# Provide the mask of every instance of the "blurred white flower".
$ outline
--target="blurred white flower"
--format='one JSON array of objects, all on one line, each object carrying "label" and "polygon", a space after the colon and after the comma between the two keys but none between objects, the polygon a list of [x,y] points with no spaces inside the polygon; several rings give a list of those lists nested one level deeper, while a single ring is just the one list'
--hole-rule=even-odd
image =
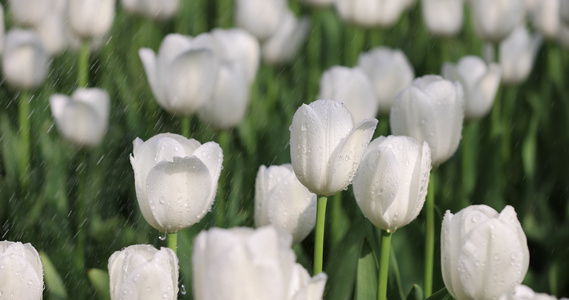
[{"label": "blurred white flower", "polygon": [[463,90],[459,83],[446,80],[439,76],[427,75],[414,80],[411,85],[398,94],[393,104],[390,114],[390,123],[392,134],[411,136],[421,143],[425,141],[429,144],[433,167],[437,167],[453,155],[458,147],[461,137],[464,112],[464,99]]},{"label": "blurred white flower", "polygon": [[107,130],[109,114],[110,101],[108,93],[102,89],[94,88],[85,89],[81,88],[75,91],[70,97],[59,94],[52,95],[50,98],[50,104],[51,110],[58,128],[62,134],[64,138],[79,146],[93,147],[99,144],[102,140]]},{"label": "blurred white flower", "polygon": [[364,27],[389,27],[395,24],[404,10],[409,4],[407,1],[397,0],[335,0],[335,7],[341,19],[347,22]]},{"label": "blurred white flower", "polygon": [[317,196],[311,192],[299,182],[290,164],[266,167],[263,165],[259,168],[256,179],[255,188],[255,226],[260,227],[270,225],[281,231],[289,233],[293,238],[293,244],[299,243],[313,230],[316,220],[316,216]]},{"label": "blurred white flower", "polygon": [[170,19],[174,17],[179,7],[179,0],[121,0],[121,3],[124,8],[131,13],[157,20],[165,20]]},{"label": "blurred white flower", "polygon": [[246,74],[249,83],[253,83],[255,81],[259,66],[260,58],[260,46],[258,40],[245,30],[237,28],[225,29],[218,29],[220,28],[212,30],[211,35],[217,43],[218,45],[216,52],[222,63],[232,63],[239,62],[245,66]]},{"label": "blurred white flower", "polygon": [[158,250],[151,245],[131,245],[120,251],[114,252],[109,259],[108,265],[110,284],[109,283],[111,300],[128,299],[151,300],[158,299],[173,300],[178,299],[178,259],[173,251],[168,248],[162,248]]},{"label": "blurred white flower", "polygon": [[43,82],[47,75],[51,63],[51,59],[45,49],[40,38],[35,32],[29,30],[15,29],[11,29],[4,38],[2,64],[4,76],[9,84],[18,89],[30,90],[37,87]]},{"label": "blurred white flower", "polygon": [[414,78],[414,71],[412,66],[403,52],[399,49],[392,49],[385,47],[377,47],[369,51],[361,53],[358,59],[358,65],[367,75],[370,79],[374,88],[375,94],[378,101],[378,108],[380,113],[384,114],[388,114],[391,108],[395,96],[412,82]]},{"label": "blurred white flower", "polygon": [[513,207],[507,205],[499,214],[491,207],[484,205],[471,205],[454,215],[447,210],[443,219],[441,234],[441,266],[444,283],[449,293],[457,300],[496,299],[505,293],[512,292],[517,285],[521,283],[527,272],[529,263],[529,252],[526,237]]},{"label": "blurred white flower", "polygon": [[235,25],[246,30],[260,40],[265,40],[274,34],[281,23],[284,15],[288,9],[286,0],[235,0]]},{"label": "blurred white flower", "polygon": [[130,159],[134,171],[136,192],[139,205],[144,217],[149,224],[161,232],[175,232],[188,227],[200,221],[210,209],[214,201],[223,160],[223,152],[217,143],[213,142],[202,144],[193,139],[188,139],[176,134],[165,133],[156,135],[145,142],[138,138],[133,141],[134,149]]},{"label": "blurred white flower", "polygon": [[459,82],[463,88],[465,101],[465,108],[464,117],[468,120],[474,120],[482,118],[488,113],[492,106],[499,86],[501,75],[500,67],[494,63],[486,64],[482,59],[476,56],[465,56],[459,60],[458,64],[444,63],[442,68],[442,72],[443,77],[449,80]]},{"label": "blurred white flower", "polygon": [[43,288],[43,269],[39,254],[33,246],[29,243],[23,244],[20,242],[0,241],[0,298],[3,294],[8,299],[17,299],[38,300],[42,299]]},{"label": "blurred white flower", "polygon": [[536,30],[543,34],[543,36],[549,39],[553,39],[557,38],[561,23],[560,6],[560,0],[540,0],[535,6],[533,10],[530,14],[532,22]]},{"label": "blurred white flower", "polygon": [[470,1],[471,12],[475,30],[478,36],[485,40],[489,41],[496,44],[510,34],[523,20],[525,14],[524,3],[520,0],[477,0],[475,1]]},{"label": "blurred white flower", "polygon": [[453,36],[459,33],[462,27],[464,11],[464,7],[463,0],[422,0],[421,5],[424,20],[430,32],[437,35],[448,36]]},{"label": "blurred white flower", "polygon": [[276,230],[271,226],[255,229],[240,227],[229,229],[213,228],[207,231],[203,231],[195,238],[192,258],[193,266],[193,273],[194,299],[199,300],[239,300],[243,299],[254,300],[321,300],[327,278],[326,273],[321,273],[311,278],[307,271],[299,264],[295,262],[296,258],[291,248],[291,236]]},{"label": "blurred white flower", "polygon": [[304,104],[295,112],[290,130],[291,134],[290,145],[292,166],[299,181],[312,192],[320,196],[330,196],[346,188],[351,182],[366,148],[373,135],[378,121],[374,119],[366,119],[355,125],[350,112],[342,103],[331,100],[318,100],[308,105]]},{"label": "blurred white flower", "polygon": [[506,84],[518,84],[524,82],[529,75],[533,66],[535,57],[541,45],[543,39],[541,35],[537,33],[531,35],[525,27],[526,26],[520,26],[513,31],[512,34],[502,41],[499,46],[499,55],[500,65],[502,72],[502,81]]},{"label": "blurred white flower", "polygon": [[27,26],[36,27],[41,24],[44,18],[50,11],[53,4],[53,0],[8,0],[9,11],[12,16],[14,23],[21,26]]},{"label": "blurred white flower", "polygon": [[426,142],[419,144],[413,138],[404,136],[391,136],[385,137],[381,136],[369,144],[363,157],[361,165],[356,174],[353,183],[354,195],[363,214],[378,228],[392,232],[408,224],[417,217],[424,204],[428,185],[431,166],[430,150]]},{"label": "blurred white flower", "polygon": [[299,19],[291,12],[287,10],[284,14],[276,31],[261,44],[261,51],[263,60],[270,64],[281,64],[290,61],[296,54],[305,40],[309,32],[310,26],[310,19],[307,17],[303,17]]},{"label": "blurred white flower", "polygon": [[567,23],[569,23],[569,0],[560,0],[559,8],[559,12],[560,16],[562,22]]},{"label": "blurred white flower", "polygon": [[50,7],[50,11],[46,15],[41,22],[35,29],[42,41],[47,51],[52,55],[56,55],[64,51],[68,45],[67,31],[69,30],[66,25],[67,21],[66,15],[67,9],[67,0],[56,0],[54,5]]},{"label": "blurred white flower", "polygon": [[557,300],[557,298],[553,296],[543,293],[537,293],[533,291],[529,286],[521,285],[516,286],[514,290],[504,294],[498,300]]},{"label": "blurred white flower", "polygon": [[89,40],[98,37],[106,35],[112,26],[115,14],[115,0],[69,0],[68,15],[70,28],[84,40]]}]

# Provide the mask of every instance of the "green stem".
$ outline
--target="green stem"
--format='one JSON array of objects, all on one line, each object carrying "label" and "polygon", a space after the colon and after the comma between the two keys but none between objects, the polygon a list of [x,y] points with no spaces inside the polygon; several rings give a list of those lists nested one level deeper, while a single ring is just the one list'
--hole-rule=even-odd
[{"label": "green stem", "polygon": [[428,298],[432,293],[433,270],[434,252],[434,237],[435,233],[434,222],[434,207],[435,195],[434,197],[435,189],[435,175],[434,170],[431,174],[429,183],[428,190],[427,198],[425,203],[426,221],[425,244],[425,264],[424,285],[424,289],[425,297]]},{"label": "green stem", "polygon": [[[226,200],[228,193],[227,180],[229,167],[227,162],[219,178],[216,204],[217,210],[216,217],[216,221],[217,227],[221,228],[225,226],[226,209],[227,205]],[[224,154],[224,159],[226,162],[230,161],[228,158],[230,152],[231,130],[224,130],[219,132],[218,142]]]},{"label": "green stem", "polygon": [[19,161],[20,181],[23,187],[26,189],[29,183],[30,159],[30,103],[31,99],[28,91],[20,91],[19,110],[19,115],[20,137],[20,157]]},{"label": "green stem", "polygon": [[78,86],[82,88],[83,87],[87,87],[89,78],[88,79],[89,61],[89,44],[87,41],[83,41],[82,44],[79,56],[79,67],[78,82]]},{"label": "green stem", "polygon": [[86,208],[87,188],[86,186],[87,182],[87,153],[81,149],[77,154],[77,176],[78,180],[77,184],[76,205],[76,225],[77,229],[76,252],[76,258],[80,269],[85,269],[85,240],[86,242],[85,232],[87,220]]},{"label": "green stem", "polygon": [[175,253],[177,254],[177,237],[178,233],[176,232],[174,233],[169,233],[167,237],[167,244],[168,248],[172,249],[174,252]]},{"label": "green stem", "polygon": [[388,270],[390,253],[391,233],[389,230],[381,230],[381,247],[379,271],[378,292],[378,300],[386,300],[387,288]]},{"label": "green stem", "polygon": [[324,240],[325,224],[327,197],[323,196],[318,198],[317,203],[317,211],[316,230],[315,235],[314,268],[314,275],[321,273],[323,269],[323,256]]},{"label": "green stem", "polygon": [[190,117],[182,117],[181,124],[181,135],[187,138],[190,138]]}]

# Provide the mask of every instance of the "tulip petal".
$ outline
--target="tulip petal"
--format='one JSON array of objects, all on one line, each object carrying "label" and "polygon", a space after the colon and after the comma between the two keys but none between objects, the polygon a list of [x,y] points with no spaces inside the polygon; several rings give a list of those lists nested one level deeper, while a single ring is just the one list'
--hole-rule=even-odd
[{"label": "tulip petal", "polygon": [[272,192],[282,179],[287,176],[294,173],[290,164],[286,164],[279,166],[271,166],[268,168],[263,165],[259,168],[256,178],[255,189],[255,227],[261,227],[270,224],[269,215],[269,198]]},{"label": "tulip petal", "polygon": [[[12,254],[4,253],[0,258],[0,290],[6,295],[13,299],[41,299],[43,288],[43,278],[38,277],[43,274],[40,268],[40,273],[37,272],[32,264],[30,264],[25,253],[16,253]],[[20,249],[24,247],[21,245]]]},{"label": "tulip petal", "polygon": [[162,66],[166,66],[170,64],[177,57],[188,50],[192,48],[192,38],[181,34],[174,33],[166,35],[161,44],[158,53],[158,65]]},{"label": "tulip petal", "polygon": [[71,101],[71,98],[65,95],[59,94],[55,94],[51,96],[50,97],[50,107],[53,115],[56,121],[62,117],[65,110],[65,106]]},{"label": "tulip petal", "polygon": [[156,262],[149,262],[139,266],[127,274],[128,276],[120,286],[119,294],[121,298],[134,299],[177,299],[177,282],[173,282],[173,279],[171,275],[172,272],[167,272],[164,267]]},{"label": "tulip petal", "polygon": [[420,151],[420,155],[417,156],[417,161],[415,164],[414,174],[410,186],[410,195],[417,195],[417,197],[410,197],[410,207],[414,209],[409,209],[406,219],[413,220],[417,217],[423,207],[428,190],[428,186],[430,178],[431,164],[431,158],[430,149],[427,142],[423,142]]},{"label": "tulip petal", "polygon": [[292,300],[315,300],[322,299],[327,279],[327,275],[324,273],[320,273],[309,280],[307,285],[300,290],[295,296]]},{"label": "tulip petal", "polygon": [[221,172],[223,160],[223,151],[217,143],[213,142],[207,142],[194,151],[193,155],[199,159],[207,168],[209,172],[211,181],[211,185],[210,192],[207,205],[206,203],[201,214],[204,214],[210,209],[212,205],[217,191],[218,181]]},{"label": "tulip petal", "polygon": [[139,49],[139,56],[142,62],[149,84],[154,95],[156,99],[162,106],[167,105],[166,98],[166,93],[164,89],[163,83],[161,82],[157,65],[157,59],[155,53],[151,49],[145,48]]}]

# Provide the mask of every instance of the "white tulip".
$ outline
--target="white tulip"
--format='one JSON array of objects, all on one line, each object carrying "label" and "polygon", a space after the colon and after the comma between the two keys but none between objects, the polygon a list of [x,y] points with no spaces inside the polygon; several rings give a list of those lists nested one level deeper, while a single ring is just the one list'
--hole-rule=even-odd
[{"label": "white tulip", "polygon": [[323,196],[330,196],[346,188],[351,182],[357,170],[364,152],[373,135],[378,121],[374,119],[366,119],[355,125],[350,112],[342,103],[331,100],[318,100],[308,105],[304,104],[295,112],[290,129],[291,134],[290,145],[292,166],[299,181],[315,194]]},{"label": "white tulip", "polygon": [[51,59],[48,55],[40,39],[35,32],[27,30],[15,29],[9,31],[4,39],[4,46],[2,59],[3,73],[8,83],[18,89],[28,90],[38,87],[46,77],[48,72]]},{"label": "white tulip", "polygon": [[13,18],[14,23],[21,26],[29,26],[36,27],[41,24],[44,18],[50,11],[53,4],[53,0],[8,0],[9,11]]},{"label": "white tulip", "polygon": [[370,81],[364,72],[359,68],[351,68],[340,66],[335,66],[323,72],[321,79],[318,99],[332,99],[343,103],[352,114],[353,120],[357,123],[365,119],[373,118],[377,115],[378,107],[378,102],[375,96],[375,92]]},{"label": "white tulip", "polygon": [[0,241],[0,299],[3,295],[7,299],[18,299],[37,300],[42,299],[43,287],[43,269],[39,254],[33,246],[29,243],[23,244],[20,242]]},{"label": "white tulip", "polygon": [[448,292],[457,300],[485,299],[496,299],[505,293],[512,292],[517,285],[521,283],[528,269],[529,261],[529,252],[525,235],[513,207],[507,205],[499,214],[491,207],[484,205],[474,205],[466,208],[454,215],[447,210],[443,219],[441,234],[441,264],[443,279]]},{"label": "white tulip", "polygon": [[263,165],[259,168],[256,179],[255,188],[255,227],[270,225],[281,231],[286,232],[292,235],[294,244],[300,243],[311,232],[315,225],[316,217],[317,196],[311,192],[299,182],[290,164],[278,166],[271,166],[268,168]]},{"label": "white tulip", "polygon": [[559,12],[561,20],[564,23],[569,23],[569,0],[560,0],[559,8]]},{"label": "white tulip", "polygon": [[258,71],[260,59],[260,44],[256,38],[246,31],[238,28],[233,28],[231,29],[216,29],[212,30],[211,35],[218,43],[218,48],[223,49],[215,52],[223,63],[240,63],[244,65],[247,73],[247,77],[249,84],[254,82]]},{"label": "white tulip", "polygon": [[40,37],[47,51],[52,55],[56,55],[64,51],[68,45],[66,22],[67,22],[65,15],[66,6],[62,6],[61,9],[52,9],[50,13],[48,13],[42,21],[40,25],[36,27],[36,31]]},{"label": "white tulip", "polygon": [[388,114],[391,108],[395,96],[412,82],[414,78],[414,71],[412,66],[403,52],[398,49],[392,49],[385,47],[377,47],[367,52],[361,53],[358,59],[358,66],[367,74],[371,81],[374,88],[375,94],[379,104],[379,112],[383,114]]},{"label": "white tulip", "polygon": [[156,135],[145,142],[138,138],[133,141],[134,149],[130,159],[134,171],[136,192],[139,205],[145,219],[151,226],[162,232],[176,232],[199,222],[210,209],[213,203],[222,166],[223,156],[222,150],[217,143],[213,142],[202,144],[193,139],[188,139],[176,134],[165,133]]},{"label": "white tulip", "polygon": [[379,26],[384,27],[389,27],[395,24],[400,15],[409,4],[407,2],[400,0],[335,0],[335,7],[341,19],[347,22],[364,27],[375,27]]},{"label": "white tulip", "polygon": [[265,40],[275,33],[281,22],[284,15],[287,10],[287,0],[237,0],[235,3],[235,25],[246,30],[260,40]]},{"label": "white tulip", "polygon": [[513,292],[503,294],[498,300],[557,300],[557,298],[553,296],[543,293],[537,293],[533,291],[529,286],[521,285],[516,286]]},{"label": "white tulip", "polygon": [[411,85],[398,94],[393,104],[390,114],[390,122],[391,130],[394,135],[406,135],[414,138],[419,142],[426,141],[430,146],[433,167],[437,167],[453,155],[458,147],[461,137],[464,109],[464,100],[463,91],[459,83],[446,80],[439,76],[427,75],[414,80]]},{"label": "white tulip", "polygon": [[430,32],[437,35],[448,36],[453,36],[459,33],[462,27],[464,11],[463,13],[464,7],[463,0],[422,0],[421,7],[425,23]]},{"label": "white tulip", "polygon": [[85,89],[81,88],[75,91],[70,97],[59,94],[52,95],[50,98],[50,104],[51,110],[58,128],[64,137],[71,142],[80,146],[93,147],[99,144],[103,138],[106,132],[108,124],[110,101],[108,93],[102,89],[94,88]]},{"label": "white tulip", "polygon": [[193,252],[193,274],[194,298],[198,300],[264,300],[268,299],[277,300],[317,300],[322,298],[327,277],[323,272],[311,278],[306,270],[299,264],[295,262],[295,255],[291,248],[291,236],[269,226],[254,230],[250,228],[237,228],[227,229],[213,228],[207,231],[203,231],[195,238]]},{"label": "white tulip", "polygon": [[207,101],[211,98],[215,87],[218,69],[218,59],[210,49],[193,45],[191,37],[175,34],[169,34],[163,39],[158,55],[148,48],[139,49],[139,55],[141,59],[151,88],[158,102],[162,108],[174,115],[187,116],[191,115],[195,112]]},{"label": "white tulip", "polygon": [[68,12],[69,24],[72,30],[84,40],[89,40],[98,37],[106,35],[111,28],[115,14],[115,0],[69,0],[69,7]]},{"label": "white tulip", "polygon": [[555,39],[558,35],[559,30],[561,25],[560,6],[560,0],[540,0],[536,5],[534,9],[531,13],[531,17],[532,23],[536,29],[538,31],[543,34],[546,38],[551,39]]},{"label": "white tulip", "polygon": [[121,3],[124,8],[131,13],[157,20],[165,20],[170,19],[174,17],[179,7],[179,0],[121,0]]},{"label": "white tulip", "polygon": [[512,32],[522,21],[525,13],[523,0],[477,0],[475,1],[470,1],[473,22],[477,35],[483,39],[494,43],[498,43]]},{"label": "white tulip", "polygon": [[150,245],[133,245],[112,253],[108,263],[110,295],[112,300],[127,299],[149,300],[158,299],[173,300],[178,299],[178,259],[174,251],[168,248],[162,248],[159,250]]},{"label": "white tulip", "polygon": [[482,118],[488,113],[492,106],[499,86],[501,75],[500,67],[494,63],[486,64],[482,59],[476,56],[464,56],[456,65],[451,63],[444,63],[442,69],[442,74],[446,79],[459,82],[463,88],[465,101],[465,108],[464,117],[468,120],[474,120]]},{"label": "white tulip", "polygon": [[541,45],[543,39],[541,35],[537,33],[531,35],[525,27],[524,25],[514,30],[511,35],[501,42],[499,46],[499,55],[500,65],[502,72],[502,79],[505,84],[516,84],[521,83],[526,80],[530,73],[533,66],[535,57]]},{"label": "white tulip", "polygon": [[310,26],[310,19],[307,17],[303,17],[299,19],[290,11],[286,11],[282,18],[277,30],[261,44],[261,53],[264,61],[270,64],[281,64],[290,61],[296,54],[305,40],[309,32]]},{"label": "white tulip", "polygon": [[417,217],[423,206],[427,192],[431,163],[430,150],[426,142],[419,144],[413,138],[402,136],[388,136],[387,138],[382,136],[372,141],[367,148],[358,171],[355,176],[353,183],[354,195],[363,214],[378,228],[392,232],[408,224]]}]

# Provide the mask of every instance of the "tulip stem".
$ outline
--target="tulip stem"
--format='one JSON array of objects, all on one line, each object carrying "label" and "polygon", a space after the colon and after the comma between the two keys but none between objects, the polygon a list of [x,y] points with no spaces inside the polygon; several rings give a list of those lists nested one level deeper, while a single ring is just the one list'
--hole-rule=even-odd
[{"label": "tulip stem", "polygon": [[177,256],[177,232],[173,233],[169,233],[167,237],[167,246],[175,252]]},{"label": "tulip stem", "polygon": [[379,270],[378,293],[378,300],[386,300],[387,288],[388,269],[389,265],[390,249],[391,238],[392,234],[389,230],[381,230],[381,246]]},{"label": "tulip stem", "polygon": [[434,250],[434,236],[435,232],[434,227],[434,203],[435,199],[434,195],[435,191],[435,174],[436,173],[432,172],[430,178],[427,197],[425,204],[426,221],[425,244],[425,263],[424,286],[424,294],[427,299],[432,293],[433,270]]},{"label": "tulip stem", "polygon": [[20,91],[19,110],[19,115],[20,137],[20,157],[19,162],[20,180],[23,187],[27,188],[29,182],[30,158],[30,101],[31,101],[29,93],[26,91]]},{"label": "tulip stem", "polygon": [[317,203],[317,216],[316,225],[315,240],[314,263],[314,275],[321,273],[323,269],[323,256],[325,224],[326,207],[327,203],[327,197],[323,196],[318,198]]},{"label": "tulip stem", "polygon": [[189,139],[190,137],[190,117],[182,117],[181,124],[181,135]]},{"label": "tulip stem", "polygon": [[85,87],[88,85],[88,81],[89,59],[89,43],[83,40],[79,56],[79,71],[78,86],[81,88]]}]

